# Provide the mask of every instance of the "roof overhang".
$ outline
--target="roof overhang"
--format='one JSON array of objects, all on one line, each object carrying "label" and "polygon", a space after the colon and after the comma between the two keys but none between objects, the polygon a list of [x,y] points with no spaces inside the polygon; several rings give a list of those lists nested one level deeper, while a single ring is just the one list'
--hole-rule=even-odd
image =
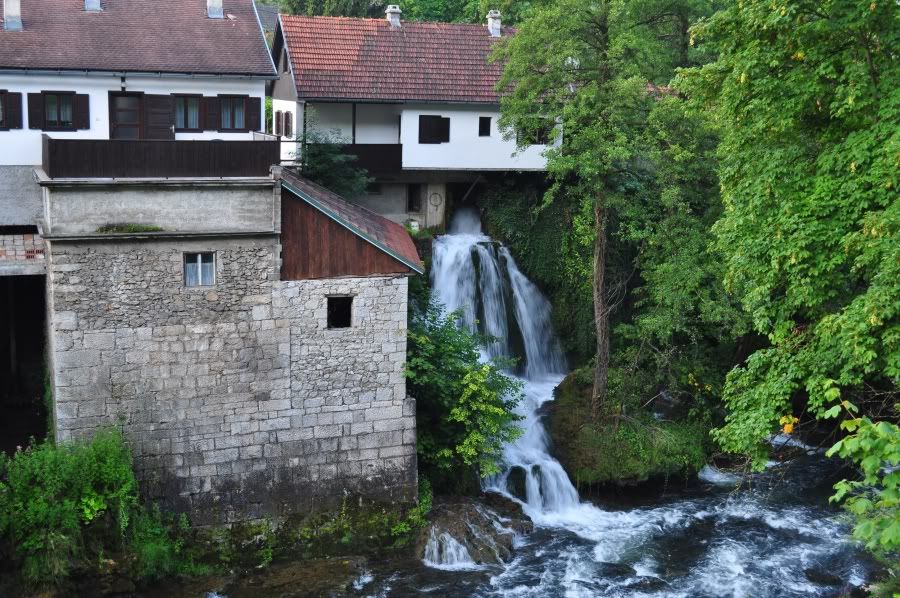
[{"label": "roof overhang", "polygon": [[367,234],[349,222],[307,193],[290,184],[289,182],[281,180],[282,188],[286,189],[291,193],[353,234],[374,246],[381,251],[402,264],[414,272],[420,274],[424,274],[425,272],[421,264],[416,263],[406,258],[371,236]]},{"label": "roof overhang", "polygon": [[248,73],[211,73],[197,72],[191,73],[160,71],[115,71],[92,69],[40,69],[7,67],[0,67],[0,74],[11,74],[19,76],[69,76],[92,77],[149,77],[162,78],[166,77],[177,78],[206,79],[233,79],[256,80],[277,80],[278,76],[274,74]]}]

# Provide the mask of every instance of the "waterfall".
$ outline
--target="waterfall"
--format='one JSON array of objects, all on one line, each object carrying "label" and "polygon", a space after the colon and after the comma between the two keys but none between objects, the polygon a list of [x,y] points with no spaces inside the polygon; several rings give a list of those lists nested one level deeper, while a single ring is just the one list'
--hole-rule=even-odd
[{"label": "waterfall", "polygon": [[480,568],[472,559],[468,552],[467,548],[446,531],[438,532],[433,526],[424,550],[424,562],[431,567],[448,570],[471,570]]},{"label": "waterfall", "polygon": [[551,325],[551,305],[534,284],[520,271],[508,249],[483,234],[477,210],[465,209],[457,212],[446,235],[439,236],[434,242],[431,281],[435,296],[448,311],[461,310],[461,326],[495,339],[482,348],[483,358],[510,357],[518,359],[520,364],[516,371],[524,385],[524,398],[517,408],[523,433],[519,439],[505,447],[503,472],[484,481],[485,488],[509,495],[508,480],[511,471],[519,467],[526,472],[524,510],[534,521],[544,521],[564,514],[593,508],[581,504],[577,492],[559,462],[550,456],[547,435],[537,412],[541,405],[552,398],[553,391],[566,373],[565,359]]}]

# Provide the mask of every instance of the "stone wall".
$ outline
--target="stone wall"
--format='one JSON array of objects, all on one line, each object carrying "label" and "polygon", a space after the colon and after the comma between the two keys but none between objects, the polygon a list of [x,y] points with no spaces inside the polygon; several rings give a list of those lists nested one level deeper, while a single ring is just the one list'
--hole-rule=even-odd
[{"label": "stone wall", "polygon": [[[138,473],[147,494],[178,510],[190,512],[195,523],[210,524],[331,506],[346,493],[386,501],[408,501],[415,497],[416,482],[414,402],[405,396],[406,305],[407,281],[403,276],[295,281],[276,281],[276,237],[255,239],[187,241],[52,242],[49,253],[56,431],[59,440],[88,435],[100,425],[121,424],[135,452]],[[216,286],[186,289],[182,279],[183,251],[216,251]],[[326,328],[328,295],[353,296],[353,326],[343,329]]]}]

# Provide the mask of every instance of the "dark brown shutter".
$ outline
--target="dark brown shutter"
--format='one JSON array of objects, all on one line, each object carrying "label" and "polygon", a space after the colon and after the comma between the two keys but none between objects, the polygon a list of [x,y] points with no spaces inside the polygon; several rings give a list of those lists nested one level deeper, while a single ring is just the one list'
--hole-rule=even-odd
[{"label": "dark brown shutter", "polygon": [[450,142],[450,118],[448,117],[446,118],[441,118],[439,124],[439,142]]},{"label": "dark brown shutter", "polygon": [[89,94],[76,94],[74,98],[74,127],[77,129],[90,129]]},{"label": "dark brown shutter", "polygon": [[276,111],[274,117],[274,125],[273,134],[277,136],[282,136],[282,111]]},{"label": "dark brown shutter", "polygon": [[28,115],[29,129],[43,129],[44,125],[44,105],[43,98],[41,93],[28,93]]},{"label": "dark brown shutter", "polygon": [[8,93],[6,99],[7,121],[7,127],[10,129],[22,129],[22,93]]},{"label": "dark brown shutter", "polygon": [[205,130],[219,130],[221,125],[220,118],[220,102],[218,97],[204,97],[203,101],[205,116]]},{"label": "dark brown shutter", "polygon": [[284,115],[284,135],[289,138],[293,138],[293,130],[292,113],[288,111]]},{"label": "dark brown shutter", "polygon": [[247,115],[248,119],[246,125],[247,129],[251,131],[261,131],[261,101],[259,97],[249,97],[247,104]]},{"label": "dark brown shutter", "polygon": [[175,97],[170,95],[157,95],[145,94],[143,98],[144,120],[144,138],[149,139],[171,140],[175,138],[174,129],[174,111]]},{"label": "dark brown shutter", "polygon": [[430,144],[439,143],[438,138],[438,123],[441,117],[430,115],[419,115],[419,136],[418,140],[420,144]]}]

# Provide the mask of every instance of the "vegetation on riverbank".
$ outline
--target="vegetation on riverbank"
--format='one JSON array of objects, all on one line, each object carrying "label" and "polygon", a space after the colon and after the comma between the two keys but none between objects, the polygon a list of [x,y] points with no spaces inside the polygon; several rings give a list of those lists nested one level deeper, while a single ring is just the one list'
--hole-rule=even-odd
[{"label": "vegetation on riverbank", "polygon": [[173,515],[140,500],[130,449],[119,430],[110,427],[95,434],[91,440],[56,444],[42,442],[18,451],[11,457],[0,456],[0,553],[2,557],[0,595],[75,588],[77,583],[91,583],[93,590],[105,587],[132,588],[149,585],[167,578],[204,576],[216,572],[258,569],[284,558],[303,559],[408,550],[431,509],[431,489],[426,479],[420,484],[418,504],[409,509],[347,500],[338,509],[296,515],[276,524],[268,520],[224,528],[192,529],[187,517]]},{"label": "vegetation on riverbank", "polygon": [[578,487],[610,482],[621,483],[641,482],[652,478],[694,474],[706,464],[712,447],[708,435],[709,423],[700,421],[658,421],[645,410],[609,413],[599,425],[593,423],[590,416],[591,370],[581,369],[571,373],[556,389],[550,428],[553,451]]}]

